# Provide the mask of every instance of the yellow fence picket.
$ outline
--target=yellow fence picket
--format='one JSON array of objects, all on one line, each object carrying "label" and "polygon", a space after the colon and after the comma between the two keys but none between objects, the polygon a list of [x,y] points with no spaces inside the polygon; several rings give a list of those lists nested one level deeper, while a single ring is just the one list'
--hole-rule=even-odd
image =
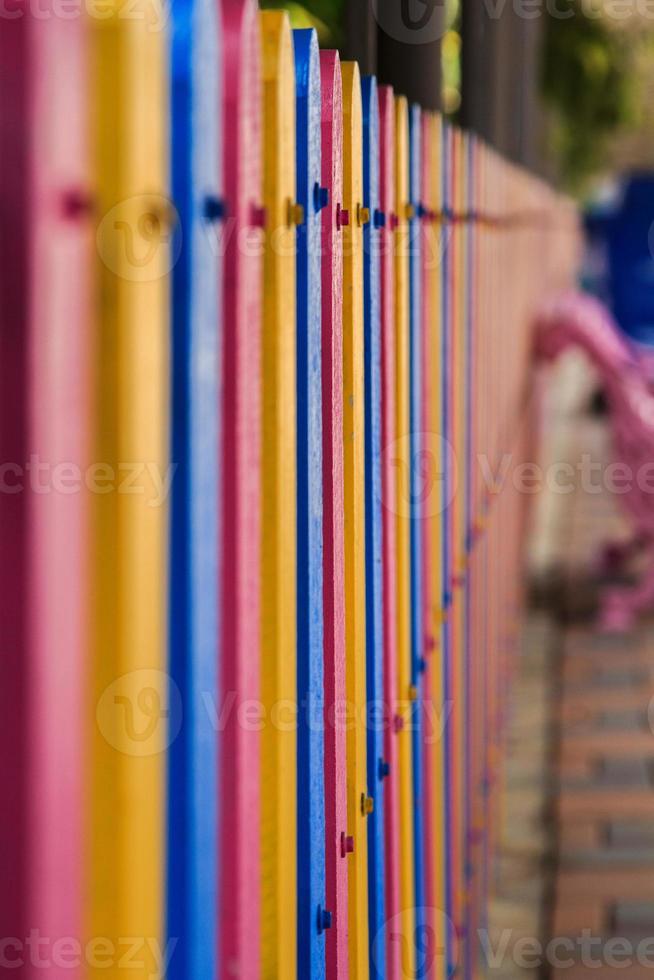
[{"label": "yellow fence picket", "polygon": [[[97,343],[94,460],[105,489],[94,497],[92,591],[91,712],[89,723],[88,779],[90,802],[88,813],[87,932],[114,944],[118,955],[125,954],[126,937],[142,937],[145,943],[123,972],[126,980],[142,980],[162,975],[164,828],[164,752],[180,721],[179,708],[169,694],[166,666],[166,595],[169,341],[168,288],[172,210],[167,197],[168,154],[166,36],[147,16],[126,18],[118,1],[100,18],[92,18],[92,142],[97,200],[97,293],[99,332]],[[106,961],[89,959],[88,976],[106,976]],[[164,9],[156,4],[152,14],[163,19]]]},{"label": "yellow fence picket", "polygon": [[410,977],[415,969],[414,929],[415,925],[415,894],[412,743],[409,725],[415,693],[411,687],[411,639],[410,606],[411,599],[410,534],[411,509],[410,492],[411,444],[410,433],[409,352],[409,255],[410,245],[409,220],[410,216],[408,154],[408,105],[405,97],[398,96],[395,103],[396,141],[395,191],[396,195],[395,263],[396,369],[396,445],[385,450],[393,452],[396,470],[397,546],[397,605],[398,725],[400,793],[400,894],[402,913],[402,972]]},{"label": "yellow fence picket", "polygon": [[265,247],[264,258],[262,500],[262,698],[266,714],[262,736],[261,855],[262,866],[261,977],[296,977],[296,728],[294,712],[297,700],[296,645],[296,328],[295,225],[304,219],[296,203],[295,118],[295,74],[292,36],[288,16],[283,12],[263,11],[261,17],[263,87]]},{"label": "yellow fence picket", "polygon": [[350,860],[348,875],[350,976],[362,980],[369,976],[368,925],[367,845],[366,818],[375,802],[368,796],[366,766],[366,665],[364,403],[363,224],[371,218],[363,207],[362,111],[360,73],[356,62],[343,62],[341,66],[343,101],[343,210],[346,214],[343,247],[343,389],[345,561],[346,682],[347,700],[355,716],[347,731],[347,765],[348,831],[354,838],[354,853]]}]

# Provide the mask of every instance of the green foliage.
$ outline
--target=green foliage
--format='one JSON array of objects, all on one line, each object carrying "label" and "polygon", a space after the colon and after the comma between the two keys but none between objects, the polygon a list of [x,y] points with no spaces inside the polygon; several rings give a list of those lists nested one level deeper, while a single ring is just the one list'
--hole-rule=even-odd
[{"label": "green foliage", "polygon": [[601,167],[606,149],[607,138],[631,118],[632,96],[628,36],[622,31],[610,28],[596,11],[590,16],[585,12],[588,5],[580,0],[558,0],[557,11],[570,11],[567,17],[549,15],[545,35],[543,69],[543,94],[554,115],[553,140],[564,178],[572,188],[579,188],[586,177]]},{"label": "green foliage", "polygon": [[344,13],[347,0],[305,0],[301,3],[291,2],[287,0],[261,0],[260,5],[262,9],[271,8],[288,10],[291,21],[293,27],[306,27],[311,26],[316,28],[321,47],[339,47],[343,44],[344,30]]}]

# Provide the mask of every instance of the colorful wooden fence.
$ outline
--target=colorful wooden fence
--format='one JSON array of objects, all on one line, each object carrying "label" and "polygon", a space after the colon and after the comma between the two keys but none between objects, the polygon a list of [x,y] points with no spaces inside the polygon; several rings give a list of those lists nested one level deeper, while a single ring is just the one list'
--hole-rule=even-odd
[{"label": "colorful wooden fence", "polygon": [[1,135],[0,192],[8,233],[0,242],[0,395],[0,513],[5,534],[0,564],[0,628],[7,648],[0,700],[0,777],[13,791],[0,816],[0,924],[15,959],[25,954],[31,930],[79,945],[78,977],[115,972],[134,978],[372,978],[477,976],[476,930],[486,921],[505,701],[521,601],[520,561],[525,504],[501,466],[530,458],[529,323],[538,301],[574,275],[577,225],[573,206],[483,145],[318,47],[314,31],[292,31],[285,13],[258,10],[254,0],[175,0],[159,31],[113,7],[105,19],[0,19]]}]

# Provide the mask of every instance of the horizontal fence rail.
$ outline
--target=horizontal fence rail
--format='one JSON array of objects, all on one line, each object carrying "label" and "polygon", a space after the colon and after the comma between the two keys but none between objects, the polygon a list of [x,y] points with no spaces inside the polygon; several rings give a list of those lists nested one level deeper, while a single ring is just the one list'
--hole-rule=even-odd
[{"label": "horizontal fence rail", "polygon": [[[42,936],[54,977],[316,980],[476,977],[499,821],[498,796],[506,701],[521,610],[526,500],[510,475],[533,455],[530,321],[543,297],[572,283],[577,265],[578,219],[571,203],[467,134],[319,47],[313,30],[292,31],[286,13],[259,10],[254,0],[175,0],[154,25],[109,5],[106,16],[0,18],[2,239],[0,243],[0,517],[2,524],[0,630],[7,651],[0,695],[0,776],[9,796],[0,813],[0,939],[31,978],[30,936]],[[60,955],[63,941],[77,960],[72,974]]]}]

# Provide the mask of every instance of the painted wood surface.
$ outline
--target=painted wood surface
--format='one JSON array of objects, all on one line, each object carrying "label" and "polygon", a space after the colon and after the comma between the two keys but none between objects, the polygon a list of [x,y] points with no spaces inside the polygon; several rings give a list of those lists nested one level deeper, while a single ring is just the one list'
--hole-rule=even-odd
[{"label": "painted wood surface", "polygon": [[397,694],[401,728],[398,735],[399,747],[400,807],[400,872],[402,969],[407,972],[415,970],[415,885],[413,799],[414,795],[412,737],[409,723],[412,717],[415,692],[412,683],[411,638],[411,483],[410,478],[411,456],[410,407],[410,253],[409,144],[408,104],[403,96],[397,96],[395,103],[395,137],[396,159],[395,187],[397,208],[397,225],[395,233],[395,266],[396,449],[393,461],[396,471],[397,549]]},{"label": "painted wood surface", "polygon": [[[422,376],[424,368],[423,354],[422,235],[423,206],[422,197],[422,117],[420,107],[414,103],[409,109],[409,197],[410,205],[409,230],[410,254],[409,258],[410,320],[409,326],[410,422],[410,444],[409,449],[411,514],[410,535],[411,563],[411,686],[415,696],[412,706],[413,806],[416,929],[424,933],[426,928],[424,830],[423,770],[424,710],[423,703],[424,674],[428,665],[425,657],[423,617],[423,558],[426,508],[429,484],[425,472],[425,438],[423,426],[423,395]],[[417,970],[424,972],[425,967],[423,950],[416,948]]]},{"label": "painted wood surface", "polygon": [[328,202],[322,213],[322,362],[324,590],[324,645],[326,848],[326,886],[328,911],[332,912],[332,926],[326,938],[326,970],[328,979],[348,977],[348,865],[351,837],[348,827],[347,801],[346,734],[339,707],[346,700],[345,655],[344,526],[343,369],[342,268],[343,130],[341,69],[337,51],[320,51],[321,93],[322,184],[327,190]]},{"label": "painted wood surface", "polygon": [[321,211],[326,204],[321,188],[321,104],[320,63],[316,32],[310,29],[294,30],[296,97],[296,120],[297,200],[304,212],[304,223],[297,228],[297,567],[297,677],[299,714],[297,779],[298,783],[297,848],[298,874],[298,975],[313,980],[325,977],[325,934],[332,924],[325,894],[325,828],[323,615],[323,496],[321,320]]},{"label": "painted wood surface", "polygon": [[[151,941],[124,974],[131,979],[162,975],[153,947],[163,941],[165,818],[165,749],[174,733],[175,707],[168,688],[166,619],[168,502],[164,482],[169,475],[169,292],[171,213],[168,197],[168,124],[165,33],[151,30],[145,19],[124,19],[118,5],[110,5],[107,18],[92,20],[93,161],[97,198],[96,269],[98,332],[96,347],[93,459],[107,465],[128,484],[113,484],[106,495],[95,494],[92,579],[91,706],[87,783],[88,799],[87,934],[119,943],[121,936],[143,936]],[[87,968],[90,977],[104,974],[96,961]]]},{"label": "painted wood surface", "polygon": [[[468,968],[464,957],[466,933],[468,888],[467,845],[467,818],[465,793],[467,766],[467,652],[466,597],[468,574],[465,552],[465,532],[466,494],[469,466],[466,450],[466,340],[467,318],[466,267],[466,224],[464,220],[456,220],[453,226],[452,242],[453,254],[452,280],[453,300],[451,376],[453,380],[452,395],[452,443],[457,465],[457,485],[452,508],[453,662],[454,672],[453,715],[455,734],[453,778],[454,815],[453,834],[456,859],[455,923],[463,941],[460,948],[461,966],[464,971]],[[452,199],[455,215],[465,215],[465,160],[463,134],[458,130],[453,130],[452,149]]]},{"label": "painted wood surface", "polygon": [[217,6],[205,0],[176,0],[172,8],[171,35],[172,191],[178,219],[174,229],[176,258],[172,283],[172,464],[176,466],[172,497],[170,604],[170,674],[179,691],[184,722],[169,751],[167,898],[167,937],[176,944],[167,975],[176,980],[217,976],[218,793],[218,734],[209,705],[218,709],[222,697],[217,687],[218,637],[219,470],[220,432],[219,416],[221,316],[219,301],[222,273],[219,249],[214,248],[220,233],[223,206],[221,140],[221,73]]},{"label": "painted wood surface", "polygon": [[350,977],[368,977],[369,963],[368,942],[367,815],[374,802],[368,791],[366,764],[366,632],[365,497],[363,250],[363,227],[369,218],[363,207],[362,116],[360,73],[356,62],[343,62],[341,66],[343,91],[343,207],[348,215],[343,241],[343,409],[344,465],[345,567],[346,686],[347,701],[354,714],[354,724],[348,724],[347,755],[348,830],[354,839],[354,852],[348,862]]},{"label": "painted wood surface", "polygon": [[295,70],[292,35],[287,14],[277,11],[264,11],[260,14],[262,47],[264,167],[263,200],[266,213],[264,264],[263,338],[262,519],[262,657],[261,662],[262,700],[266,717],[262,735],[261,802],[262,888],[262,975],[294,978],[297,971],[297,852],[296,829],[297,663],[296,582],[297,578],[296,523],[297,466],[296,403],[296,310],[295,227],[303,219],[296,207],[295,144]]},{"label": "painted wood surface", "polygon": [[[0,921],[7,940],[5,965],[15,957],[10,937],[28,937],[31,929],[44,936],[81,936],[83,908],[82,877],[84,692],[88,605],[87,568],[89,495],[84,482],[89,449],[92,332],[90,278],[92,260],[87,111],[87,19],[57,20],[48,6],[37,19],[19,5],[16,19],[4,19],[0,36],[0,73],[4,95],[0,111],[0,133],[4,150],[0,167],[0,200],[4,219],[0,252],[0,289],[3,299],[0,320],[0,382],[2,411],[0,425],[2,551],[0,617],[3,640],[3,682],[0,697],[0,776],[7,791],[0,826]],[[53,963],[49,971],[58,978],[71,971]],[[58,138],[64,126],[69,139]]]},{"label": "painted wood surface", "polygon": [[[442,638],[444,700],[449,709],[444,725],[444,838],[446,842],[443,856],[445,868],[445,890],[444,913],[455,929],[453,901],[455,857],[452,834],[453,818],[453,794],[452,790],[454,737],[452,589],[451,577],[452,499],[456,489],[457,473],[455,457],[453,453],[446,461],[443,471],[443,487],[447,504],[441,524],[441,548],[444,620]],[[452,447],[452,419],[451,402],[452,380],[450,368],[452,340],[452,295],[450,284],[453,262],[452,223],[442,225],[441,301],[442,313],[442,380],[441,415],[444,440],[448,448]],[[452,167],[451,149],[452,129],[447,123],[443,123],[441,181],[443,215],[452,211],[451,175]],[[447,943],[447,975],[456,968],[457,943]]]},{"label": "painted wood surface", "polygon": [[442,123],[439,115],[422,113],[422,199],[426,213],[422,226],[423,354],[423,429],[429,442],[424,451],[430,485],[425,522],[425,540],[423,558],[424,580],[424,639],[428,669],[425,674],[424,698],[431,711],[425,717],[425,743],[423,763],[424,787],[425,905],[431,910],[430,953],[435,980],[445,980],[447,965],[445,949],[449,937],[445,915],[445,858],[444,733],[442,729],[446,709],[444,701],[442,524],[446,506],[443,478],[446,456],[443,441],[442,387],[443,383],[441,265],[444,248],[444,226],[437,217],[442,211]]},{"label": "painted wood surface", "polygon": [[379,196],[379,102],[376,78],[369,76],[362,79],[363,145],[363,204],[370,218],[363,228],[364,362],[365,424],[366,659],[367,739],[367,781],[374,808],[368,815],[368,903],[370,974],[373,978],[386,975],[384,932],[385,915],[384,866],[384,787],[386,772],[383,738],[384,715],[383,658],[382,475],[382,430],[381,289],[380,250],[383,219]]},{"label": "painted wood surface", "polygon": [[260,973],[260,735],[255,726],[240,724],[237,706],[260,699],[259,668],[260,664],[261,402],[261,350],[262,230],[260,48],[258,12],[254,0],[221,0],[223,51],[223,107],[224,131],[229,134],[222,147],[227,231],[224,248],[222,384],[220,409],[223,431],[221,446],[221,548],[219,568],[220,634],[219,689],[237,710],[226,710],[220,748],[219,799],[231,801],[221,814],[219,833],[219,865],[221,870],[218,915],[221,976],[258,980]]},{"label": "painted wood surface", "polygon": [[401,977],[401,946],[393,937],[401,912],[400,877],[399,727],[397,673],[398,667],[397,594],[397,473],[395,464],[397,440],[395,326],[395,226],[397,217],[395,177],[395,98],[391,86],[379,86],[378,93],[380,120],[380,208],[383,219],[380,238],[381,292],[382,415],[381,420],[382,457],[383,626],[383,671],[385,718],[384,741],[384,755],[388,773],[384,790],[385,870],[385,915],[387,926],[381,937],[373,939],[373,956],[377,946],[383,943],[387,977],[391,980]]},{"label": "painted wood surface", "polygon": [[[475,806],[477,778],[478,739],[477,732],[479,719],[476,693],[481,667],[478,661],[479,648],[475,642],[476,630],[474,607],[476,592],[476,557],[472,551],[474,484],[477,472],[473,424],[473,391],[475,308],[474,297],[475,291],[474,244],[478,223],[469,219],[464,226],[464,257],[465,293],[463,369],[464,389],[463,421],[465,454],[467,462],[464,491],[463,549],[466,578],[465,589],[464,630],[465,709],[466,713],[465,734],[465,855],[467,944],[465,964],[468,978],[472,978],[475,973],[475,956],[478,929],[476,891],[478,868],[478,854]],[[474,142],[469,134],[464,134],[462,148],[465,167],[461,191],[461,204],[464,214],[471,216],[475,210],[474,189]]]},{"label": "painted wood surface", "polygon": [[[29,25],[32,19],[24,16],[4,21],[0,33],[0,79],[4,96],[0,105],[0,136],[3,148],[12,148],[0,154],[0,190],[4,228],[0,240],[0,283],[3,300],[0,311],[0,451],[3,462],[3,489],[22,483],[21,470],[29,452],[28,387],[29,331],[28,300],[30,285],[30,221],[26,219],[31,185],[24,175],[30,171],[29,123],[31,112],[28,83],[31,70]],[[29,515],[25,492],[0,493],[0,518],[3,530],[3,545],[0,566],[0,627],[3,638],[3,682],[0,686],[0,776],[3,785],[13,787],[2,813],[1,826],[0,871],[4,885],[0,892],[0,915],[5,935],[22,936],[28,933],[31,911],[28,906],[29,886],[26,867],[30,843],[27,816],[30,780],[27,763],[28,737],[26,726],[29,692],[26,670],[28,610],[23,600],[28,581],[27,539]]]},{"label": "painted wood surface", "polygon": [[[46,22],[29,18],[33,62],[31,127],[33,132],[30,171],[33,215],[31,252],[29,356],[30,453],[53,466],[84,472],[89,462],[94,317],[91,302],[92,231],[90,218],[91,184],[88,138],[88,21],[83,17],[74,23],[53,17]],[[29,494],[30,544],[30,582],[29,664],[31,696],[29,711],[30,834],[29,860],[30,926],[49,936],[80,936],[83,913],[82,881],[84,692],[87,679],[89,532],[89,494],[86,486],[69,495],[54,483],[48,494]],[[62,977],[67,971],[53,964],[52,977]],[[65,127],[66,141],[59,137]]]}]

